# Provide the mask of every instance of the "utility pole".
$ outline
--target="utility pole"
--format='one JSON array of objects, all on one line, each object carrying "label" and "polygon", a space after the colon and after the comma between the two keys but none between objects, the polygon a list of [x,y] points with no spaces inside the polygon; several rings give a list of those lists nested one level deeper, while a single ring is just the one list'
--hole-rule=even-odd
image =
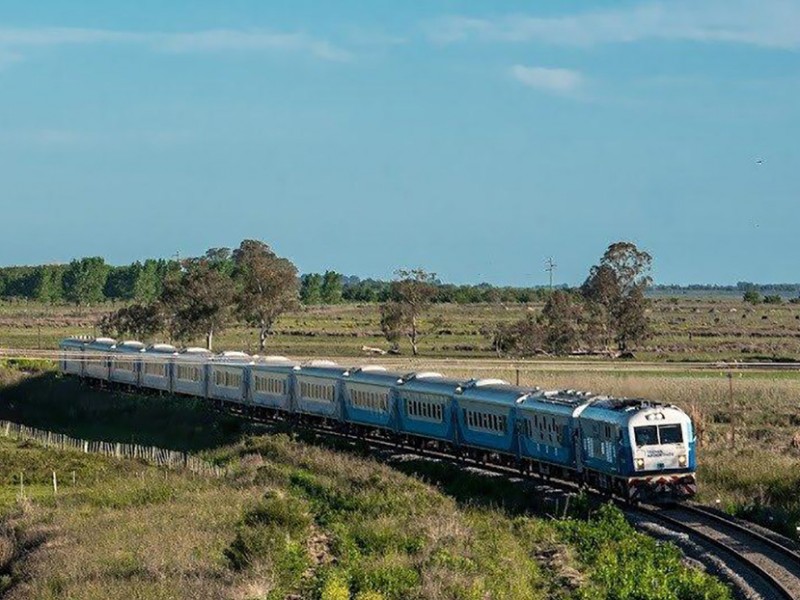
[{"label": "utility pole", "polygon": [[549,289],[552,293],[553,285],[553,278],[554,272],[557,266],[554,261],[553,257],[548,257],[545,262],[546,268],[545,266],[545,270],[549,275]]},{"label": "utility pole", "polygon": [[729,409],[730,431],[730,444],[731,448],[735,448],[736,442],[735,414],[736,410],[734,399],[733,382],[733,373],[729,371],[727,375],[729,386]]}]

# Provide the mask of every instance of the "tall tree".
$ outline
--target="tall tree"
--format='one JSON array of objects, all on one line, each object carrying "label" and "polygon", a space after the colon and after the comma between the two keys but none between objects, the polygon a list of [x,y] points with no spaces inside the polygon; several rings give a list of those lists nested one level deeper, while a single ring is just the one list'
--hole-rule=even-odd
[{"label": "tall tree", "polygon": [[545,328],[545,344],[548,351],[554,354],[563,355],[577,349],[581,341],[580,331],[582,312],[581,303],[575,299],[571,293],[563,290],[555,290],[550,295],[542,313],[542,318]]},{"label": "tall tree", "polygon": [[76,305],[98,303],[104,300],[104,289],[109,270],[108,266],[100,256],[72,260],[63,275],[64,294],[65,298]]},{"label": "tall tree", "polygon": [[300,301],[306,306],[320,304],[322,300],[322,285],[323,277],[318,273],[310,273],[302,275],[300,286]]},{"label": "tall tree", "polygon": [[648,321],[646,315],[647,301],[643,293],[651,281],[650,272],[652,261],[650,254],[638,249],[635,244],[628,242],[618,242],[609,246],[598,264],[591,268],[589,276],[580,290],[587,302],[599,305],[603,309],[594,309],[594,315],[603,314],[606,320],[605,327],[612,333],[620,351],[627,351],[632,344],[642,341],[649,333]]},{"label": "tall tree", "polygon": [[233,257],[235,265],[235,277],[238,284],[237,301],[237,309],[241,317],[259,330],[259,349],[263,352],[266,347],[266,340],[279,316],[288,310],[298,306],[298,280],[296,267],[290,260],[277,256],[266,243],[255,240],[244,240],[238,249],[234,250]]},{"label": "tall tree", "polygon": [[106,335],[112,335],[116,337],[120,337],[130,334],[142,341],[146,341],[164,328],[163,314],[158,303],[134,304],[123,307],[116,311],[103,317],[100,323],[100,329]]},{"label": "tall tree", "polygon": [[388,301],[381,306],[381,326],[385,336],[390,343],[395,345],[400,336],[407,336],[412,348],[412,353],[415,357],[419,352],[418,346],[420,338],[434,330],[439,326],[441,320],[435,319],[428,323],[428,327],[423,330],[422,321],[423,315],[429,310],[436,292],[436,279],[435,274],[426,272],[422,269],[415,269],[409,270],[401,269],[396,272],[397,279],[391,283]]},{"label": "tall tree", "polygon": [[230,278],[214,268],[206,258],[184,260],[184,271],[179,275],[169,278],[164,285],[161,302],[169,316],[169,324],[172,335],[178,339],[192,339],[203,333],[206,339],[206,348],[213,350],[214,335],[223,329],[229,320],[233,301],[233,292]]},{"label": "tall tree", "polygon": [[40,302],[54,303],[62,298],[62,282],[64,270],[62,266],[58,265],[44,265],[36,268],[33,275],[33,297]]},{"label": "tall tree", "polygon": [[321,297],[322,303],[328,305],[341,303],[342,299],[343,285],[343,275],[334,271],[326,271],[323,276],[321,287]]}]

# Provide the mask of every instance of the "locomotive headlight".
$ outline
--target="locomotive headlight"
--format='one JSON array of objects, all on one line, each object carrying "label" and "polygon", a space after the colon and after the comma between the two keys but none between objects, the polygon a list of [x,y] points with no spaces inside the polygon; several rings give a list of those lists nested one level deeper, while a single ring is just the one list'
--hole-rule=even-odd
[{"label": "locomotive headlight", "polygon": [[641,470],[644,469],[645,464],[645,460],[642,458],[637,458],[635,462],[636,468],[637,470]]},{"label": "locomotive headlight", "polygon": [[685,455],[680,455],[678,458],[678,462],[681,467],[685,467],[687,464],[687,456]]}]

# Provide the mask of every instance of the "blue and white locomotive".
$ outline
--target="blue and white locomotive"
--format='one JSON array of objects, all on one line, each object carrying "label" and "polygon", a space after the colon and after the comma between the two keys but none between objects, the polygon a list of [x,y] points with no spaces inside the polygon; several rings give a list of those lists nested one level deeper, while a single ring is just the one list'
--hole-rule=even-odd
[{"label": "blue and white locomotive", "polygon": [[230,351],[217,355],[199,348],[182,350],[162,343],[147,347],[137,342],[117,342],[108,338],[90,339],[70,338],[61,342],[60,372],[113,384],[200,397],[225,405],[235,405],[248,413],[287,416],[303,421],[321,421],[364,436],[379,435],[424,447],[432,447],[485,461],[517,466],[524,472],[578,481],[591,487],[633,501],[668,501],[688,498],[696,494],[694,433],[690,418],[679,408],[639,399],[615,398],[572,391],[551,391],[515,386],[498,379],[459,380],[431,372],[393,373],[375,364],[351,369],[326,360],[299,364],[283,357],[259,357]]}]

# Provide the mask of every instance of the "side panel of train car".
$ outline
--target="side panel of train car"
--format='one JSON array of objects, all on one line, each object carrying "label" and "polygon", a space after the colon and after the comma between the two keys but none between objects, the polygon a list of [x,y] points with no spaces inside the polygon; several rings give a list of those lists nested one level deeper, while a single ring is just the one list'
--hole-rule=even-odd
[{"label": "side panel of train car", "polygon": [[60,356],[59,367],[64,374],[84,376],[84,350],[88,340],[70,338],[61,341],[59,345],[60,351]]},{"label": "side panel of train car", "polygon": [[227,361],[218,363],[210,363],[208,377],[208,397],[219,400],[236,403],[244,403],[246,399],[246,393],[248,362],[240,362]]},{"label": "side panel of train car", "polygon": [[140,386],[141,356],[145,349],[144,344],[136,341],[127,341],[117,344],[114,348],[111,356],[110,373],[110,381],[133,386]]},{"label": "side panel of train car", "polygon": [[294,372],[295,383],[294,396],[295,401],[294,412],[332,419],[341,419],[340,387],[342,376],[346,369],[327,363],[320,362],[309,366],[303,366]]},{"label": "side panel of train car", "polygon": [[565,468],[571,471],[576,470],[576,446],[573,416],[575,410],[585,401],[562,393],[540,392],[527,397],[519,404],[517,413],[521,456],[537,463],[539,472],[549,473],[551,466]]},{"label": "side panel of train car", "polygon": [[396,429],[397,425],[395,417],[396,413],[395,405],[397,397],[392,390],[402,376],[398,373],[391,373],[380,367],[364,367],[347,373],[342,380],[344,420],[350,423],[384,429]]},{"label": "side panel of train car", "polygon": [[421,437],[426,437],[444,441],[458,443],[453,413],[453,395],[460,382],[459,380],[447,379],[440,375],[423,373],[396,385],[398,428],[399,432]]},{"label": "side panel of train car", "polygon": [[173,393],[202,397],[207,397],[208,362],[213,358],[213,353],[205,349],[199,348],[188,348],[175,356],[172,372],[172,387]]},{"label": "side panel of train car", "polygon": [[107,381],[109,378],[109,374],[111,354],[116,343],[115,339],[109,338],[99,338],[85,346],[84,351],[85,362],[84,371],[84,376]]},{"label": "side panel of train car", "polygon": [[261,362],[257,362],[251,366],[248,372],[250,378],[249,385],[249,401],[252,405],[288,412],[292,409],[291,403],[293,382],[293,371],[296,366],[287,359],[278,359],[274,358]]},{"label": "side panel of train car", "polygon": [[516,401],[525,396],[527,392],[498,380],[478,380],[457,389],[455,400],[457,405],[455,411],[460,443],[467,446],[495,451],[507,455],[518,456],[517,434],[515,425],[516,417]]},{"label": "side panel of train car", "polygon": [[166,344],[157,344],[147,348],[141,356],[142,363],[140,379],[140,386],[167,392],[172,392],[172,365],[178,350],[173,346]]}]

